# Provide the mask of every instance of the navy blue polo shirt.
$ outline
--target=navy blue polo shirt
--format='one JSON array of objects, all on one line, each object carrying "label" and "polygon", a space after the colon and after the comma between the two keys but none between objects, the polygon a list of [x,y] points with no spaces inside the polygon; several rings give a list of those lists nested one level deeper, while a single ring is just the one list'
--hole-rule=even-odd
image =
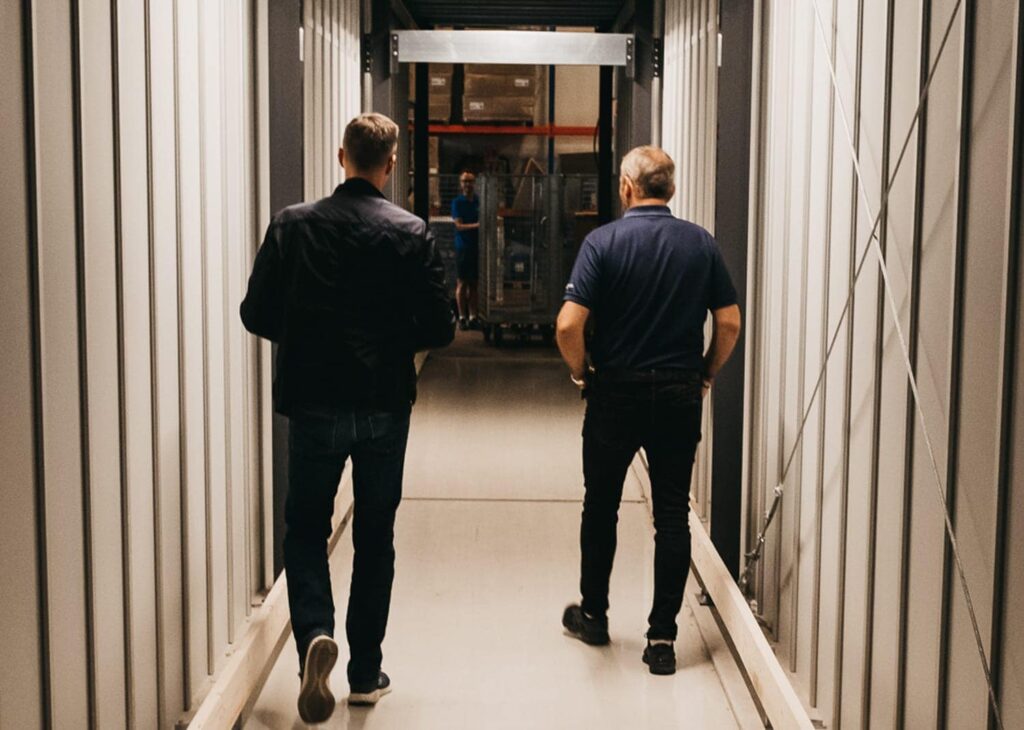
[{"label": "navy blue polo shirt", "polygon": [[[471,199],[459,194],[452,202],[451,215],[453,219],[458,219],[465,224],[477,223],[479,219],[479,199],[476,195]],[[464,231],[456,231],[455,240],[456,249],[460,250],[469,246],[477,246],[479,238],[479,229],[473,229]]]},{"label": "navy blue polo shirt", "polygon": [[703,368],[704,328],[708,311],[737,304],[736,293],[717,244],[709,232],[697,225],[674,217],[666,206],[641,206],[628,210],[623,218],[594,230],[583,242],[563,298],[589,308],[596,323],[590,350],[592,362],[598,369],[635,371],[657,369],[699,369]]}]

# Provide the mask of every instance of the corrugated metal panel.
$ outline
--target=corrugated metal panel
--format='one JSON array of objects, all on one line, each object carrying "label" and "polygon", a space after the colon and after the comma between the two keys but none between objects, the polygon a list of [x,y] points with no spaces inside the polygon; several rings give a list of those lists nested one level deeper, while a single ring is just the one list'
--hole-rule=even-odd
[{"label": "corrugated metal panel", "polygon": [[253,256],[259,189],[255,181],[252,5],[244,0],[197,3],[152,0],[142,4],[71,3],[70,10],[43,3],[7,4],[3,10],[6,96],[2,134],[4,168],[12,179],[4,198],[13,225],[23,228],[4,249],[4,339],[9,360],[1,393],[9,428],[2,435],[5,475],[4,548],[3,599],[6,660],[0,678],[0,717],[18,727],[172,727],[198,696],[244,626],[254,595],[267,587],[261,577],[269,555],[262,470],[247,467],[264,448],[254,424],[270,389],[256,374],[262,366],[236,315]]},{"label": "corrugated metal panel", "polygon": [[[754,303],[753,408],[748,489],[753,539],[779,480],[786,491],[754,584],[757,605],[806,700],[831,727],[969,726],[996,726],[983,665],[991,660],[1004,721],[1024,714],[1019,678],[1008,673],[1008,655],[1021,656],[1018,638],[1001,632],[1020,597],[1020,586],[1004,572],[1024,506],[1011,486],[1012,456],[1019,441],[1019,379],[1008,373],[1019,335],[1020,156],[1022,46],[1019,7],[930,0],[918,5],[881,0],[764,2],[762,15],[765,58],[758,144],[762,152],[758,199],[760,240],[751,241],[758,298]],[[946,499],[976,617],[971,618],[944,521],[942,499]],[[666,147],[678,63],[666,28]],[[684,28],[694,0],[668,4],[666,22]],[[921,90],[940,51],[921,121],[915,115]],[[913,364],[923,418],[908,387],[907,356]],[[695,87],[692,74],[678,82],[684,92]],[[820,372],[828,344],[834,341],[826,371]],[[782,474],[790,453],[795,466]]]}]

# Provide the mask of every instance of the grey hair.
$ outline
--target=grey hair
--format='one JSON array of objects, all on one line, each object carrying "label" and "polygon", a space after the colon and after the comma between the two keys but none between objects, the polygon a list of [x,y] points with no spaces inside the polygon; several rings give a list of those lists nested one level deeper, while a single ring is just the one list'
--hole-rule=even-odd
[{"label": "grey hair", "polygon": [[661,148],[650,146],[640,146],[632,150],[623,158],[620,168],[620,174],[633,182],[637,189],[637,194],[642,198],[651,198],[669,201],[675,193],[674,173],[675,165],[671,157]]}]

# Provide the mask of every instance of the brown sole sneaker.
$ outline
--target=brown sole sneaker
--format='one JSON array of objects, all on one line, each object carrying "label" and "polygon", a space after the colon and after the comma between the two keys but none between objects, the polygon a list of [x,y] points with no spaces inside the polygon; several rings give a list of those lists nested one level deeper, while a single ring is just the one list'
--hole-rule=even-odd
[{"label": "brown sole sneaker", "polygon": [[325,722],[333,713],[335,706],[335,699],[329,685],[330,673],[336,663],[339,651],[336,642],[330,637],[322,635],[314,638],[307,649],[301,686],[297,704],[300,717],[304,722],[312,724]]}]

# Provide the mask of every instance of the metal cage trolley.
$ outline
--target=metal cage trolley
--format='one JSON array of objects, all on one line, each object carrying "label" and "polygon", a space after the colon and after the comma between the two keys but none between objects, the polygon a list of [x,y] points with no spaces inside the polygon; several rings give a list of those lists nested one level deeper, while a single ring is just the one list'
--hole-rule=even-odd
[{"label": "metal cage trolley", "polygon": [[500,345],[508,335],[525,340],[538,334],[546,343],[553,339],[556,318],[562,301],[565,282],[580,242],[576,219],[587,206],[581,191],[585,185],[573,176],[525,175],[482,175],[478,182],[481,200],[480,235],[480,314],[485,340]]}]

